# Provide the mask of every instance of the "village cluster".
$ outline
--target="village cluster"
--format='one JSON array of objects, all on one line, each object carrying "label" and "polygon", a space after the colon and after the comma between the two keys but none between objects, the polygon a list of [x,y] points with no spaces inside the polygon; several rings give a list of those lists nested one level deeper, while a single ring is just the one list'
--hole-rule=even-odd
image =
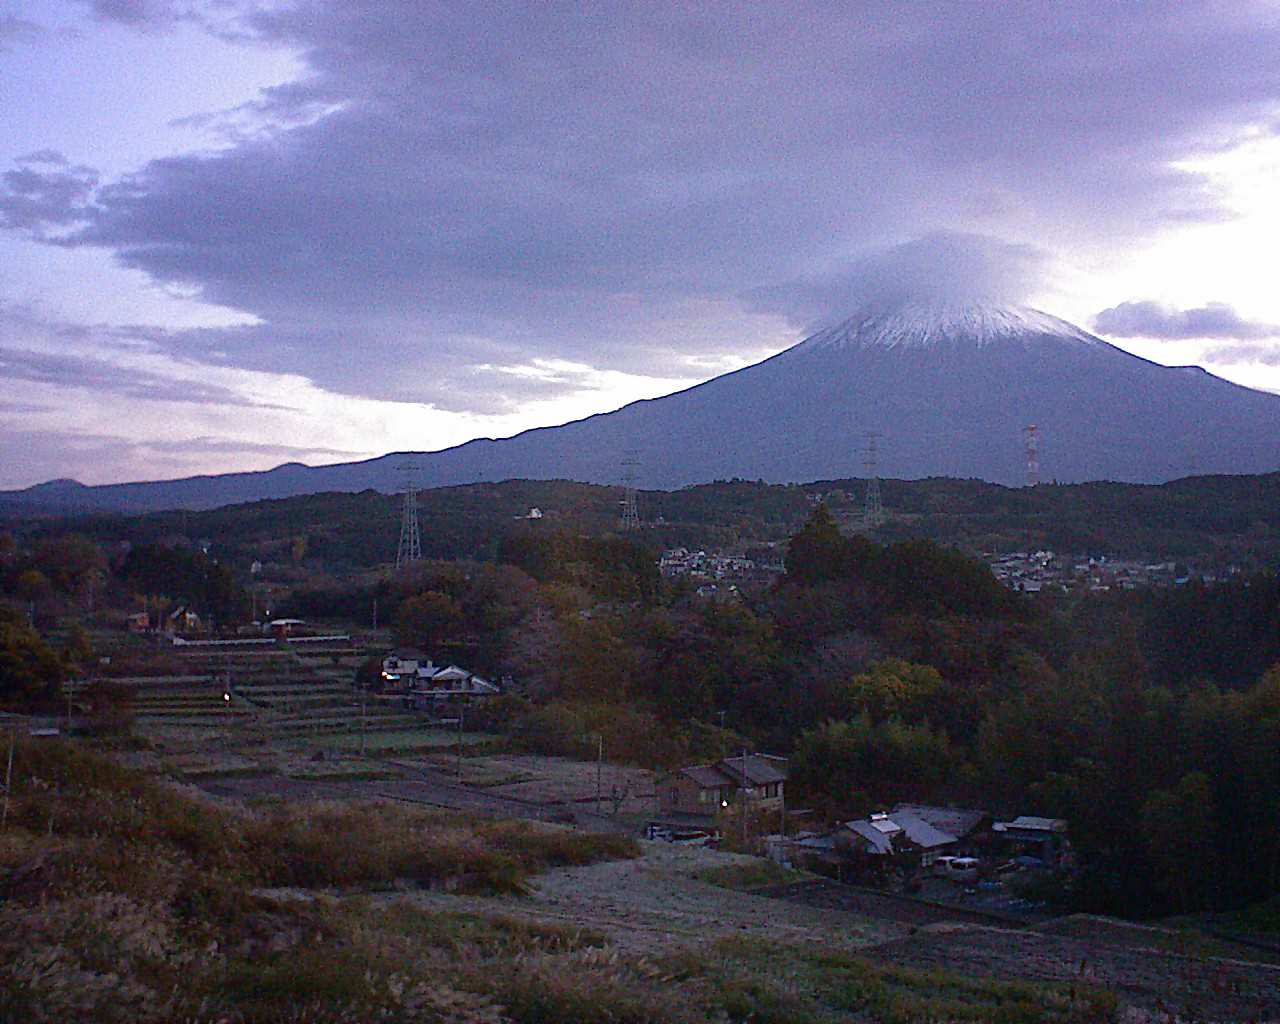
[{"label": "village cluster", "polygon": [[1055,590],[1062,592],[1079,591],[1099,592],[1156,587],[1182,586],[1194,581],[1213,582],[1228,579],[1241,573],[1239,567],[1229,566],[1221,573],[1194,572],[1185,565],[1169,560],[1154,562],[1110,558],[1106,556],[1062,556],[1046,550],[983,555],[997,580],[1014,590],[1031,593]]},{"label": "village cluster", "polygon": [[[1233,565],[1218,573],[1197,572],[1173,560],[1152,562],[1096,556],[1067,556],[1044,550],[982,555],[996,579],[1011,589],[1025,593],[1124,590],[1185,585],[1193,581],[1216,582],[1236,576],[1241,570]],[[736,597],[742,589],[767,586],[786,570],[781,563],[765,563],[737,554],[680,547],[663,551],[658,564],[664,578],[686,578],[695,584],[698,596],[710,598]]]},{"label": "village cluster", "polygon": [[762,588],[771,584],[786,571],[780,560],[766,563],[740,555],[679,547],[663,551],[658,563],[661,574],[668,579],[683,578],[692,582],[699,597],[712,599],[735,599],[743,588]]},{"label": "village cluster", "polygon": [[889,810],[821,829],[794,827],[812,817],[808,811],[786,808],[787,758],[747,751],[712,763],[687,766],[655,778],[657,814],[647,825],[647,837],[685,844],[715,845],[735,829],[763,831],[761,846],[772,859],[788,867],[802,868],[842,881],[900,888],[942,901],[958,899],[1006,914],[1032,909],[1016,892],[1019,882],[1043,873],[1071,870],[1073,861],[1065,820],[1024,815],[1001,821],[987,811],[902,803]]}]

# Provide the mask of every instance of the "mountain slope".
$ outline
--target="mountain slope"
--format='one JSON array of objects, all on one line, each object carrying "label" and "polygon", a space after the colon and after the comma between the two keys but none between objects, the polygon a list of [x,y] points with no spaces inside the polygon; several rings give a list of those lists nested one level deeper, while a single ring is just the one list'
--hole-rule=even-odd
[{"label": "mountain slope", "polygon": [[[1195,367],[1165,367],[1132,355],[1068,323],[1035,310],[983,306],[909,307],[861,313],[769,359],[678,393],[555,427],[538,428],[504,440],[476,440],[445,451],[412,455],[424,486],[515,478],[561,478],[604,483],[617,482],[624,453],[637,452],[640,485],[660,488],[733,477],[786,482],[862,475],[863,434],[882,433],[880,473],[892,477],[974,477],[1014,485],[1026,480],[1021,430],[1031,422],[1040,426],[1042,478],[1066,482],[1096,479],[1155,483],[1195,473],[1260,473],[1280,468],[1280,397],[1229,383]],[[316,467],[291,464],[266,472],[87,488],[46,485],[6,495],[31,504],[128,509],[199,507],[328,490],[395,489],[401,453],[363,462]]]}]

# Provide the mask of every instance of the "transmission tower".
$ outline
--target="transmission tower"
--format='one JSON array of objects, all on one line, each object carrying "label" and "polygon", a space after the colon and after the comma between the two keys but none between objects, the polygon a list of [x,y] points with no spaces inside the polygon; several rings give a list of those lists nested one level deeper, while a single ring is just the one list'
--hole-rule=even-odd
[{"label": "transmission tower", "polygon": [[867,484],[864,508],[864,524],[867,529],[874,529],[883,523],[885,516],[882,503],[878,470],[878,441],[883,435],[876,432],[866,432],[863,464],[867,477]]},{"label": "transmission tower", "polygon": [[621,502],[620,525],[623,530],[634,530],[639,528],[640,524],[638,509],[636,482],[636,471],[639,465],[638,453],[634,451],[628,451],[622,461],[624,496]]},{"label": "transmission tower", "polygon": [[1038,425],[1032,424],[1023,428],[1027,473],[1027,485],[1032,488],[1039,483],[1040,475],[1038,452]]},{"label": "transmission tower", "polygon": [[396,560],[396,568],[399,569],[422,558],[417,503],[417,467],[411,463],[401,463],[396,468],[401,472],[404,483],[401,530]]}]

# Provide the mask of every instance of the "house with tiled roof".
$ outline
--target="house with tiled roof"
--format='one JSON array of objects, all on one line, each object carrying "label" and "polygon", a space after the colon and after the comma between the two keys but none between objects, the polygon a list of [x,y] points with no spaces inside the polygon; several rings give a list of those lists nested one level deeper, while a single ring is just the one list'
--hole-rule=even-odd
[{"label": "house with tiled roof", "polygon": [[677,816],[690,820],[701,818],[708,824],[714,821],[715,816],[744,797],[760,809],[780,807],[785,799],[784,788],[787,775],[787,759],[776,756],[756,753],[747,753],[708,764],[687,766],[658,777],[655,784],[659,811],[663,816]]}]

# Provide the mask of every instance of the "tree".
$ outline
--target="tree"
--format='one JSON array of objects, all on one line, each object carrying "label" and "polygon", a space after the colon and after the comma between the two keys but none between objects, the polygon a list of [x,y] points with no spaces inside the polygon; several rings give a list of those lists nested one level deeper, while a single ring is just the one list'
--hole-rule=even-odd
[{"label": "tree", "polygon": [[867,672],[855,675],[838,692],[838,698],[843,705],[841,711],[842,717],[852,717],[866,712],[876,722],[891,718],[899,718],[906,722],[915,723],[928,716],[933,702],[943,690],[944,681],[936,669],[928,665],[914,664],[898,658],[890,658],[873,663]]},{"label": "tree", "polygon": [[363,660],[357,669],[355,679],[356,684],[360,689],[367,690],[378,689],[381,681],[382,659],[375,655]]},{"label": "tree", "polygon": [[956,763],[946,735],[935,732],[926,725],[909,726],[895,719],[876,724],[865,714],[848,721],[830,721],[801,735],[791,772],[799,790],[819,805],[843,815],[864,813],[868,808],[902,799],[940,799]]},{"label": "tree", "polygon": [[438,591],[427,591],[408,599],[402,603],[397,614],[395,632],[399,643],[433,650],[458,627],[461,616],[457,603],[448,595]]},{"label": "tree", "polygon": [[56,654],[18,614],[0,605],[0,702],[12,708],[25,708],[47,705],[57,698],[57,689],[63,678],[63,667]]},{"label": "tree", "polygon": [[1185,774],[1173,789],[1153,791],[1142,806],[1141,822],[1147,857],[1153,868],[1158,887],[1163,891],[1177,911],[1186,912],[1206,906],[1210,893],[1210,883],[1218,875],[1213,797],[1208,775],[1198,771]]},{"label": "tree", "polygon": [[53,596],[53,587],[49,580],[43,573],[36,569],[29,569],[19,574],[14,584],[14,593],[20,600],[39,606],[50,600]]},{"label": "tree", "polygon": [[68,631],[63,652],[64,659],[68,665],[73,665],[82,670],[92,662],[94,657],[94,649],[90,636],[83,626],[78,622],[72,624]]},{"label": "tree", "polygon": [[76,593],[92,578],[101,579],[106,567],[106,559],[98,546],[86,537],[73,533],[44,540],[36,546],[32,556],[35,566],[46,575],[57,590],[68,595]]},{"label": "tree", "polygon": [[230,570],[201,552],[188,552],[159,545],[137,545],[130,550],[119,570],[123,581],[150,599],[166,597],[175,602],[189,603],[200,614],[214,618],[220,624],[229,624],[248,611],[248,602],[245,592],[237,585]]},{"label": "tree", "polygon": [[803,585],[811,585],[839,578],[845,568],[847,543],[825,504],[819,504],[801,530],[792,537],[788,545],[785,562],[788,580]]},{"label": "tree", "polygon": [[559,655],[559,690],[567,699],[585,701],[607,701],[622,702],[634,689],[640,654],[617,629],[614,622],[604,617],[585,619],[579,616],[570,616],[561,623]]}]

